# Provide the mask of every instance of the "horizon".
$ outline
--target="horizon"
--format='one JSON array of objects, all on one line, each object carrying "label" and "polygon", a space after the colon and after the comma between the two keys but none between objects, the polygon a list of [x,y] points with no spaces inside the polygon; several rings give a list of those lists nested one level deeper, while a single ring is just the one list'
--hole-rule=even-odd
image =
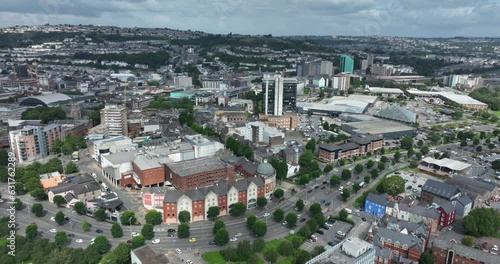
[{"label": "horizon", "polygon": [[208,3],[197,0],[172,0],[167,2],[160,0],[110,0],[106,1],[88,0],[58,0],[51,6],[40,3],[34,4],[29,0],[20,0],[15,2],[3,3],[0,20],[0,27],[12,27],[18,25],[70,24],[103,25],[130,28],[166,28],[184,30],[200,31],[212,34],[269,35],[282,37],[291,36],[367,36],[423,38],[454,38],[458,37],[487,38],[500,38],[500,32],[496,26],[500,23],[500,0],[464,0],[435,2],[430,0],[303,0],[277,0],[269,3],[263,0],[215,0]]}]

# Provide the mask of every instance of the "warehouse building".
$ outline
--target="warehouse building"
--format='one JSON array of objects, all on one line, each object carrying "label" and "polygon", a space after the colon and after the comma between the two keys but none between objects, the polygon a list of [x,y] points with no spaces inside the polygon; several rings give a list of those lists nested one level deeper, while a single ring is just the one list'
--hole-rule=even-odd
[{"label": "warehouse building", "polygon": [[410,111],[406,109],[396,105],[391,105],[387,107],[378,111],[374,114],[374,116],[379,117],[385,119],[396,121],[408,124],[413,124],[417,122],[417,114]]},{"label": "warehouse building", "polygon": [[346,123],[342,123],[341,129],[352,135],[377,135],[382,134],[385,139],[395,139],[402,138],[406,136],[410,136],[412,137],[416,136],[416,128],[397,122],[379,119],[375,120],[358,122]]}]

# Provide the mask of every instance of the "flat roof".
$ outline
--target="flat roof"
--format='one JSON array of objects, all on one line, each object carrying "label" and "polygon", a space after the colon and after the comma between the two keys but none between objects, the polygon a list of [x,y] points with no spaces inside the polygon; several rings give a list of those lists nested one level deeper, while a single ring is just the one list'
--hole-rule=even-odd
[{"label": "flat roof", "polygon": [[470,97],[466,95],[462,95],[450,93],[440,93],[440,95],[450,100],[459,104],[472,105],[486,105],[484,106],[488,105],[484,103]]},{"label": "flat roof", "polygon": [[368,121],[356,122],[346,123],[341,126],[350,126],[356,129],[360,132],[366,132],[372,134],[381,134],[395,132],[403,131],[416,130],[416,128],[397,122],[393,121],[383,120],[379,119],[379,120]]},{"label": "flat roof", "polygon": [[435,159],[431,157],[426,157],[421,160],[424,162],[442,167],[448,168],[448,169],[456,171],[460,171],[468,168],[472,165],[461,161],[446,158],[440,159],[442,160]]},{"label": "flat roof", "polygon": [[183,161],[167,164],[168,167],[175,173],[180,176],[189,176],[194,174],[226,168],[228,166],[232,166],[227,164],[221,160],[217,157],[206,157],[202,158],[196,159],[191,160]]},{"label": "flat roof", "polygon": [[142,170],[146,170],[156,168],[162,167],[162,165],[159,160],[158,158],[149,156],[141,155],[139,156],[137,156],[133,162],[135,163],[138,168]]},{"label": "flat roof", "polygon": [[399,94],[403,94],[403,91],[401,89],[397,88],[390,88],[374,87],[370,87],[367,89],[371,92],[376,93],[388,93]]}]

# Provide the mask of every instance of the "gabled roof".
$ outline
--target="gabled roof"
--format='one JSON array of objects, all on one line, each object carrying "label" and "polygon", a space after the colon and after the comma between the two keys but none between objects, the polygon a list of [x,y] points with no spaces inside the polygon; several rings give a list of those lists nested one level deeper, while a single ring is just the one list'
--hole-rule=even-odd
[{"label": "gabled roof", "polygon": [[455,212],[455,208],[453,204],[454,200],[453,202],[449,202],[442,205],[441,206],[440,208],[447,214],[451,214],[454,210]]},{"label": "gabled roof", "polygon": [[460,190],[456,187],[446,183],[440,182],[430,179],[428,179],[422,187],[422,191],[424,191],[440,196],[445,197],[449,199],[460,192]]},{"label": "gabled roof", "polygon": [[431,157],[426,157],[421,160],[424,162],[442,167],[448,168],[448,169],[456,171],[461,171],[470,167],[471,167],[471,164],[463,162],[456,160],[445,158],[438,160],[440,159],[435,159]]},{"label": "gabled roof", "polygon": [[421,206],[412,206],[408,208],[408,212],[409,212],[412,214],[421,216],[434,219],[439,219],[440,215],[439,210],[438,212],[435,208],[431,208],[429,209],[425,207]]},{"label": "gabled roof", "polygon": [[380,110],[374,114],[374,116],[403,122],[408,123],[415,123],[417,120],[417,115],[414,113],[408,110],[396,105],[392,105]]},{"label": "gabled roof", "polygon": [[422,252],[423,252],[424,240],[423,242],[421,238],[416,237],[396,231],[381,227],[379,227],[378,234],[374,234],[376,244],[377,243],[381,243],[381,241],[382,237],[385,242],[387,242],[394,243],[398,242],[401,246],[405,245],[409,248],[415,248]]},{"label": "gabled roof", "polygon": [[455,176],[452,178],[447,180],[446,182],[452,185],[456,186],[462,190],[462,191],[473,192],[480,194],[483,194],[488,191],[490,192],[494,190],[495,190],[496,186],[490,183],[489,183],[475,179],[462,176]]},{"label": "gabled roof", "polygon": [[323,143],[325,144],[320,144],[319,147],[321,149],[332,152],[335,151],[341,150],[343,148],[338,145],[331,143]]},{"label": "gabled roof", "polygon": [[357,143],[351,142],[347,142],[349,143],[341,144],[340,146],[342,149],[342,151],[348,151],[352,150],[357,149],[360,147]]},{"label": "gabled roof", "polygon": [[380,195],[372,193],[369,193],[367,197],[366,196],[366,200],[380,205],[387,206],[388,202],[387,200],[388,196],[388,194],[386,193]]}]

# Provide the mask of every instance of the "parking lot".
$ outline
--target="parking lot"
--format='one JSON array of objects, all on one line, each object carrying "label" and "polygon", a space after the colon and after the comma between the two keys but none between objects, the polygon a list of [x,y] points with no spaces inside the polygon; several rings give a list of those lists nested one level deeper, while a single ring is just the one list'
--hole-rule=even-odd
[{"label": "parking lot", "polygon": [[[414,195],[418,196],[420,194],[422,186],[424,185],[427,180],[431,177],[427,175],[422,173],[418,173],[407,171],[400,171],[399,174],[405,181],[405,195]],[[443,181],[443,180],[433,177],[431,178],[434,180],[439,181]]]},{"label": "parking lot", "polygon": [[316,242],[312,242],[308,240],[301,246],[301,248],[308,251],[312,251],[314,247],[319,246],[327,246],[329,241],[333,243],[333,244],[337,244],[346,237],[338,236],[337,232],[340,231],[346,234],[353,228],[351,224],[339,221],[335,221],[332,227],[327,230],[321,228],[320,230],[324,231],[324,236],[317,233],[313,234],[318,238]]}]

